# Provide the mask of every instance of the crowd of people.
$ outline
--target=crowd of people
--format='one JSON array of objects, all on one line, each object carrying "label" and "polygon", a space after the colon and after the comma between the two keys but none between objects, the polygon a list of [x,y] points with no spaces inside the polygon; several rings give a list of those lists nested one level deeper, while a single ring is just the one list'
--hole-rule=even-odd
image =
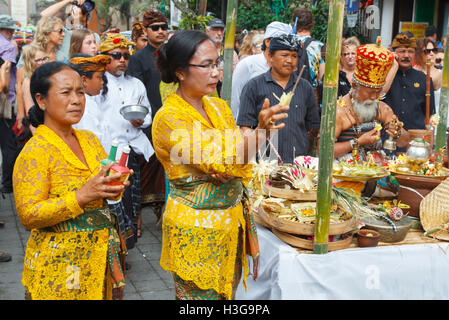
[{"label": "crowd of people", "polygon": [[[27,299],[123,299],[126,273],[131,267],[126,260],[127,251],[133,249],[142,232],[142,206],[152,206],[163,229],[161,267],[174,275],[176,299],[233,299],[239,282],[250,274],[257,280],[259,249],[255,224],[250,213],[246,186],[252,177],[251,162],[266,145],[265,140],[278,139],[271,151],[281,162],[290,163],[299,155],[317,155],[324,79],[325,45],[311,36],[314,22],[311,10],[302,7],[294,9],[291,23],[273,21],[263,30],[244,31],[237,39],[233,59],[232,99],[229,106],[221,97],[225,24],[218,18],[211,19],[205,31],[183,30],[170,31],[164,13],[149,9],[133,26],[130,40],[123,33],[107,31],[99,35],[87,29],[87,14],[69,0],[63,0],[43,11],[31,43],[19,48],[12,38],[17,27],[11,16],[0,16],[0,102],[0,133],[2,157],[2,193],[14,193],[17,212],[22,223],[31,233],[27,244],[22,281]],[[374,124],[376,120],[385,126],[385,133],[394,137],[401,148],[408,144],[410,129],[425,129],[427,60],[431,64],[430,113],[435,113],[442,81],[442,45],[428,38],[416,39],[409,33],[396,34],[389,50],[377,44],[361,45],[356,37],[343,38],[339,73],[335,157],[345,156],[355,148],[369,150],[378,145],[382,135]],[[128,181],[120,181],[121,175],[111,173],[112,162],[99,166],[113,149],[116,163],[124,156],[131,171]],[[120,113],[121,107],[136,104],[146,107],[148,113],[140,119],[126,120]],[[234,131],[235,138],[198,139],[197,133],[203,134],[209,130]],[[69,6],[72,19],[68,26],[57,16]],[[290,102],[283,106],[278,98],[291,91],[295,93]],[[194,150],[209,151],[209,156],[197,160]],[[0,262],[12,259],[6,251],[0,251]],[[77,274],[72,283],[65,282],[69,272]]]}]

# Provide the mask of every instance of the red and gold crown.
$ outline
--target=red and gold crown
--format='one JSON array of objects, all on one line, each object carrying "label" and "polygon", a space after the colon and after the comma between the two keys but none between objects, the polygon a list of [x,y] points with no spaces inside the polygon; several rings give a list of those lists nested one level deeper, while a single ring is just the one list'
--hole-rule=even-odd
[{"label": "red and gold crown", "polygon": [[378,43],[376,44],[370,44],[359,46],[356,52],[356,66],[353,75],[353,79],[358,83],[364,86],[375,88],[381,88],[385,83],[386,77],[394,61],[394,56],[390,51],[383,47]]}]

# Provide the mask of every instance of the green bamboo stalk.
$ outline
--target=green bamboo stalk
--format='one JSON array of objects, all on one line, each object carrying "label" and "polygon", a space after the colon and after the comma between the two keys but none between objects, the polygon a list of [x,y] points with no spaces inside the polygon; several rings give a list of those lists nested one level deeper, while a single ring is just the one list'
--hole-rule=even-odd
[{"label": "green bamboo stalk", "polygon": [[235,38],[236,23],[237,19],[237,14],[238,0],[228,0],[227,8],[226,21],[225,41],[223,53],[224,59],[223,74],[221,98],[227,102],[230,106],[231,98],[232,76],[233,59]]},{"label": "green bamboo stalk", "polygon": [[440,98],[439,109],[439,115],[440,119],[437,128],[437,134],[435,142],[435,152],[438,153],[440,152],[440,148],[444,147],[446,144],[446,127],[448,114],[449,94],[449,43],[447,37],[449,30],[449,24],[447,28],[446,39],[446,46],[444,56],[444,61],[442,82]]},{"label": "green bamboo stalk", "polygon": [[337,100],[339,65],[341,49],[341,42],[343,23],[345,0],[330,0],[329,7],[329,15],[326,48],[326,59],[324,80],[323,87],[323,101],[320,134],[319,162],[317,200],[317,212],[315,228],[314,245],[314,254],[323,254],[328,252],[328,238],[330,218],[330,212],[332,196],[332,176],[334,153],[335,127]]}]

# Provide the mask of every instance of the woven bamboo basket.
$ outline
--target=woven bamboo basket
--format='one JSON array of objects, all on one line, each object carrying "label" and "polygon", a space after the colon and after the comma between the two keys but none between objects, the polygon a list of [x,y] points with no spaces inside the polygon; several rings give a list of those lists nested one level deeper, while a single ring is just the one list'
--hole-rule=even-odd
[{"label": "woven bamboo basket", "polygon": [[[315,224],[309,224],[297,222],[289,221],[291,220],[282,219],[268,213],[260,206],[259,208],[258,215],[269,228],[277,230],[283,232],[292,234],[313,236],[315,232]],[[339,235],[347,233],[352,231],[356,229],[359,223],[359,219],[353,217],[346,221],[339,223],[333,223],[329,224],[329,235]]]},{"label": "woven bamboo basket", "polygon": [[286,199],[298,201],[316,201],[317,199],[317,192],[316,190],[304,191],[302,192],[299,190],[286,189],[278,188],[265,184],[263,186],[263,191],[271,197],[281,198]]},{"label": "woven bamboo basket", "polygon": [[[282,232],[272,228],[272,232],[280,239],[284,242],[294,247],[310,250],[313,250],[313,246],[314,244],[313,240],[304,239],[300,237],[287,233]],[[330,242],[328,242],[328,251],[332,251],[344,249],[348,248],[351,245],[353,237],[353,233],[348,233],[346,239]]]}]

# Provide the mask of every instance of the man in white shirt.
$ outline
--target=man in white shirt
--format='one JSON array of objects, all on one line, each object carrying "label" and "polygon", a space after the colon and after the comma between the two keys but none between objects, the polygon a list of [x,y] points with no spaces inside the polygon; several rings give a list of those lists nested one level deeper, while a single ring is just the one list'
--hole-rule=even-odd
[{"label": "man in white shirt", "polygon": [[262,53],[250,56],[240,61],[237,65],[233,73],[232,80],[231,109],[235,119],[237,119],[240,106],[240,96],[243,88],[249,80],[259,75],[268,71],[269,67],[267,61],[270,38],[277,37],[283,34],[288,34],[292,33],[292,29],[290,25],[277,21],[273,21],[266,28],[262,49]]},{"label": "man in white shirt", "polygon": [[[101,37],[100,53],[111,56],[112,60],[107,66],[107,72],[105,73],[107,84],[100,95],[96,99],[99,106],[110,130],[109,142],[105,142],[107,147],[114,138],[118,140],[117,160],[119,160],[124,146],[129,145],[131,149],[128,159],[127,167],[134,170],[134,175],[130,176],[131,187],[125,190],[122,199],[126,213],[133,221],[135,229],[132,239],[128,239],[127,244],[128,249],[132,248],[137,240],[137,229],[136,224],[141,211],[141,196],[140,163],[143,161],[148,161],[154,151],[149,140],[142,130],[151,124],[151,107],[149,102],[144,84],[138,79],[125,74],[128,64],[130,56],[128,47],[131,43],[123,35],[115,33],[107,33]],[[124,106],[138,104],[147,107],[149,112],[144,119],[134,120],[129,121],[124,119],[119,110]]]}]

